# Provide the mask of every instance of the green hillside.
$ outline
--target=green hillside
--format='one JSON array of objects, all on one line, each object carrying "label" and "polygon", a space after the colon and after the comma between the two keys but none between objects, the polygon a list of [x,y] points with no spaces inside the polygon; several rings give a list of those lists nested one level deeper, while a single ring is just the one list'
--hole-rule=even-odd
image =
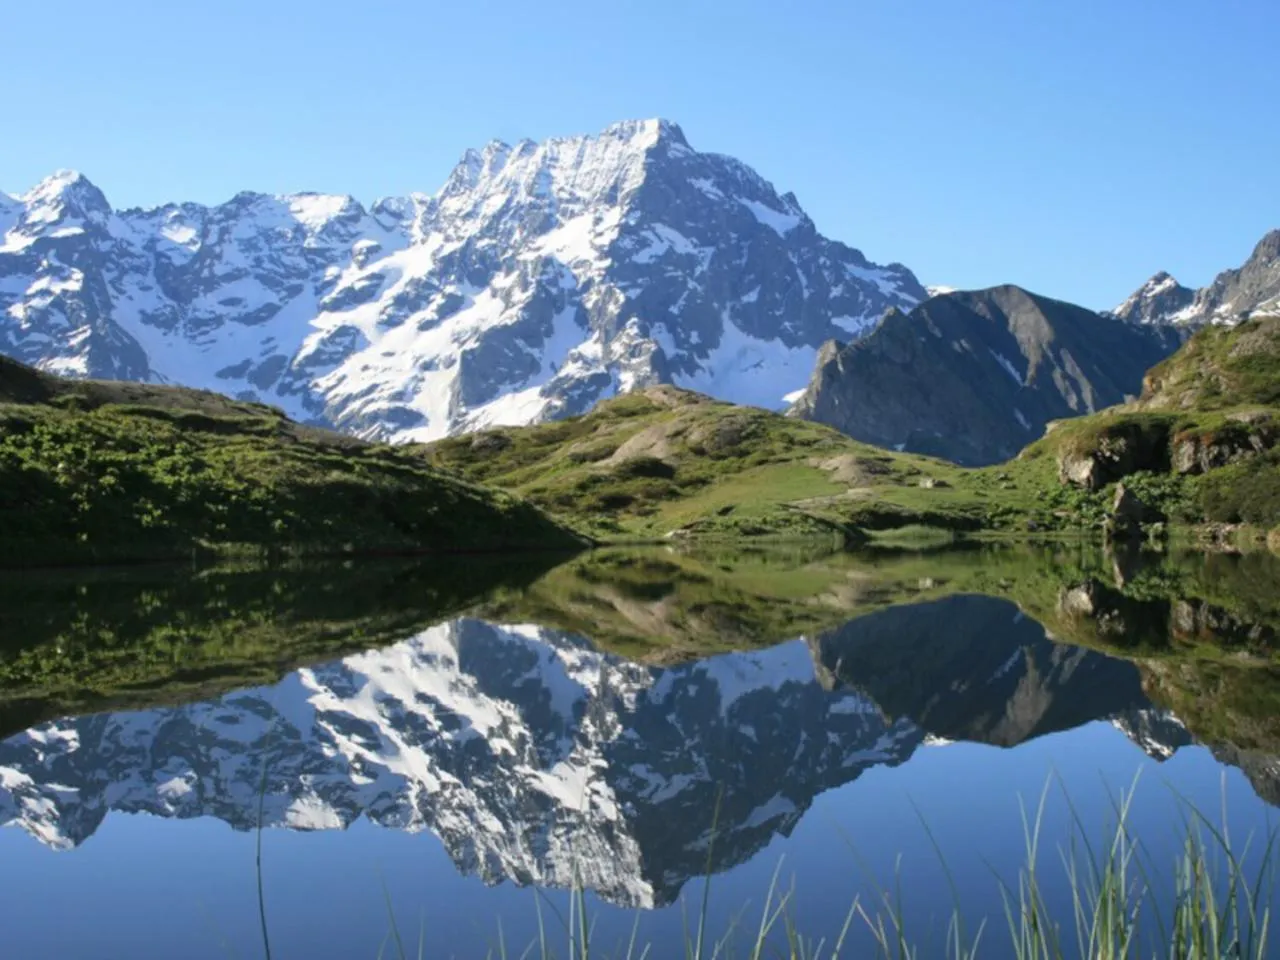
[{"label": "green hillside", "polygon": [[583,541],[519,498],[459,481],[408,452],[294,424],[273,408],[232,401],[213,393],[152,385],[64,380],[0,358],[0,539],[7,547],[0,565],[188,557],[201,553],[226,551],[328,553],[368,551],[447,551],[519,548],[578,548]]}]

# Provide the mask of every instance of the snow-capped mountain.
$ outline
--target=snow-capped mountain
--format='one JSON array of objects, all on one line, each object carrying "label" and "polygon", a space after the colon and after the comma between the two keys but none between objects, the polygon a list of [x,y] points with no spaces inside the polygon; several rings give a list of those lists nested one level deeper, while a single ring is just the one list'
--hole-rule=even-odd
[{"label": "snow-capped mountain", "polygon": [[1234,324],[1258,314],[1280,314],[1280,230],[1274,230],[1264,236],[1242,267],[1221,272],[1210,285],[1197,290],[1183,286],[1166,272],[1159,272],[1111,312],[1116,316],[1127,321],[1147,324],[1166,323],[1195,327],[1211,323]]},{"label": "snow-capped mountain", "polygon": [[1156,274],[1111,312],[1116,316],[1126,321],[1147,324],[1173,323],[1187,311],[1196,299],[1196,291],[1179,283],[1167,272],[1161,271]]},{"label": "snow-capped mountain", "polygon": [[910,309],[926,292],[905,266],[875,266],[858,251],[822,237],[797,203],[734,158],[695,151],[672,122],[655,120],[615,124],[597,136],[490,145],[466,153],[438,193],[380,200],[366,208],[351,197],[303,194],[276,197],[244,192],[214,208],[188,203],[116,212],[93,184],[76,173],[58,173],[19,198],[0,196],[0,352],[62,374],[173,382],[276,404],[299,420],[325,423],[368,437],[421,441],[488,425],[528,423],[582,411],[605,396],[656,382],[674,383],[733,401],[780,407],[786,394],[804,386],[822,342],[859,336],[891,305]]},{"label": "snow-capped mountain", "polygon": [[687,879],[705,872],[712,811],[720,804],[714,848],[716,871],[744,862],[779,833],[790,833],[816,796],[878,765],[900,765],[919,747],[966,738],[1005,745],[1109,716],[1152,755],[1164,757],[1190,739],[1174,717],[1150,710],[1132,665],[1085,650],[1057,645],[1006,601],[971,596],[883,611],[823,635],[674,667],[651,667],[599,652],[581,637],[536,626],[500,626],[468,618],[434,627],[395,645],[296,672],[274,687],[245,690],[205,703],[48,722],[0,742],[0,823],[18,825],[48,845],[63,849],[83,842],[112,810],[181,818],[215,816],[242,830],[256,827],[264,764],[263,824],[301,830],[342,828],[362,816],[389,828],[436,832],[461,870],[495,881],[563,887],[579,881],[614,902],[651,906],[673,900]]}]

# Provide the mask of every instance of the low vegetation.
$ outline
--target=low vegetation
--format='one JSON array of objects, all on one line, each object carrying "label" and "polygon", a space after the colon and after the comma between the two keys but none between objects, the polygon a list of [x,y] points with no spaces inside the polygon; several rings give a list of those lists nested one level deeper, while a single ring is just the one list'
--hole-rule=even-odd
[{"label": "low vegetation", "polygon": [[233,402],[211,393],[139,384],[79,382],[48,377],[9,361],[0,361],[0,539],[7,548],[0,564],[11,565],[189,557],[203,553],[349,553],[379,551],[430,552],[508,548],[579,548],[583,541],[516,497],[462,482],[398,448],[370,444],[292,423],[271,407]]},{"label": "low vegetation", "polygon": [[1150,515],[1171,526],[1250,525],[1262,534],[1280,525],[1280,405],[1280,318],[1262,318],[1231,328],[1208,328],[1150,373],[1143,397],[1135,403],[1055,424],[1013,461],[994,467],[967,470],[945,461],[871,447],[828,428],[752,408],[736,407],[670,387],[654,387],[601,404],[585,416],[539,426],[503,429],[440,441],[421,451],[431,462],[467,478],[519,494],[604,541],[664,537],[767,537],[832,536],[859,543],[875,533],[921,527],[964,534],[1037,535],[1072,533],[1098,535],[1107,527],[1120,481]]},{"label": "low vegetation", "polygon": [[853,440],[827,427],[752,408],[738,407],[670,387],[656,387],[604,402],[587,415],[553,423],[446,439],[423,448],[423,455],[436,465],[471,480],[517,493],[559,518],[606,540],[650,540],[661,537],[795,538],[800,536],[859,541],[869,532],[909,526],[971,531],[999,526],[1019,513],[999,472],[968,471],[941,460],[880,449]]}]

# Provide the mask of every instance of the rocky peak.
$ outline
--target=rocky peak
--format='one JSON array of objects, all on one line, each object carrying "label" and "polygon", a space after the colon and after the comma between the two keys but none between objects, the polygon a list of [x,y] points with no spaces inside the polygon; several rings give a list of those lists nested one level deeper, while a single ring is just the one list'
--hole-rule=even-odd
[{"label": "rocky peak", "polygon": [[1195,328],[1209,323],[1234,324],[1258,314],[1280,312],[1280,230],[1272,230],[1261,239],[1246,262],[1239,268],[1222,271],[1210,285],[1194,291],[1179,284],[1167,273],[1159,272],[1111,313],[1130,322],[1148,323],[1170,323]]},{"label": "rocky peak", "polygon": [[1195,297],[1195,291],[1181,285],[1167,272],[1161,271],[1156,274],[1114,310],[1112,314],[1122,320],[1133,323],[1168,323],[1191,304]]},{"label": "rocky peak", "polygon": [[[216,207],[182,203],[112,216],[104,201],[84,204],[106,211],[109,229],[73,239],[57,225],[38,224],[41,249],[20,254],[16,243],[0,244],[0,314],[22,320],[0,328],[0,350],[34,366],[71,373],[128,375],[209,389],[282,407],[295,419],[337,427],[368,438],[423,440],[490,426],[535,422],[584,411],[600,399],[648,385],[666,382],[731,401],[778,408],[802,386],[824,341],[860,338],[889,306],[908,309],[926,296],[916,278],[902,265],[878,266],[856,249],[820,236],[797,202],[736,159],[694,150],[676,124],[655,119],[616,123],[596,135],[489,145],[466,153],[438,192],[379,200],[366,209],[350,197],[302,193],[276,197],[247,191]],[[50,185],[17,202],[22,217],[39,210]],[[73,262],[81,277],[64,278],[61,265]]]},{"label": "rocky peak", "polygon": [[62,170],[46,178],[17,200],[21,208],[19,221],[12,229],[31,238],[52,231],[58,231],[64,236],[90,229],[104,228],[113,211],[102,192],[82,174],[71,170]]},{"label": "rocky peak", "polygon": [[21,197],[21,201],[27,206],[66,205],[80,210],[110,213],[110,207],[104,195],[87,177],[75,170],[65,169],[56,172],[43,180]]},{"label": "rocky peak", "polygon": [[982,290],[935,295],[906,314],[899,310],[888,311],[870,334],[832,354],[825,352],[808,387],[790,411],[793,415],[825,423],[865,442],[948,458],[964,464],[977,465],[1006,460],[1042,434],[1048,421],[1102,409],[1138,393],[1145,370],[1175,350],[1180,338],[1167,327],[1138,327],[1008,285]]},{"label": "rocky peak", "polygon": [[1270,266],[1273,261],[1280,260],[1280,229],[1269,231],[1256,246],[1246,266],[1263,267]]}]

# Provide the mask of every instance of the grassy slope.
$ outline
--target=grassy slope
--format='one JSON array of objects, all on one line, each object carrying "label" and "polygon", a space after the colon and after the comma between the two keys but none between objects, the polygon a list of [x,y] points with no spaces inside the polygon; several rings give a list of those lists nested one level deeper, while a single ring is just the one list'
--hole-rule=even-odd
[{"label": "grassy slope", "polygon": [[[1280,317],[1260,317],[1234,327],[1208,327],[1196,333],[1180,350],[1149,371],[1139,400],[1089,416],[1057,423],[1044,438],[1027,448],[1008,468],[1017,475],[1038,471],[1043,477],[1064,454],[1094,451],[1110,446],[1152,449],[1151,462],[1125,480],[1128,485],[1179,523],[1247,523],[1264,528],[1280,525],[1280,448],[1197,475],[1179,475],[1171,470],[1169,452],[1190,439],[1205,444],[1246,445],[1251,428],[1237,418],[1262,418],[1280,426]],[[1110,499],[1113,483],[1098,495],[1066,497],[1080,516],[1095,522]]]},{"label": "grassy slope", "polygon": [[514,491],[601,538],[656,537],[675,531],[747,535],[886,530],[916,524],[960,530],[1040,531],[1098,529],[1110,503],[1115,480],[1099,491],[1084,491],[1058,480],[1062,457],[1112,447],[1148,448],[1145,465],[1125,482],[1178,523],[1247,522],[1266,527],[1280,523],[1280,449],[1194,477],[1172,473],[1168,451],[1191,436],[1207,443],[1246,437],[1251,428],[1231,418],[1244,411],[1280,418],[1280,317],[1202,331],[1149,375],[1147,389],[1138,403],[1059,423],[1012,462],[983,469],[963,469],[944,461],[870,447],[822,426],[750,408],[738,408],[669,387],[654,388],[604,403],[587,415],[556,423],[443,440],[424,448],[427,458],[470,479]]},{"label": "grassy slope", "polygon": [[[961,530],[1003,526],[1026,511],[1018,499],[1032,496],[1031,487],[1018,490],[1000,470],[965,470],[942,460],[884,450],[854,441],[830,428],[753,408],[737,407],[670,387],[657,387],[607,401],[585,416],[532,427],[498,429],[483,434],[445,439],[421,449],[430,461],[472,480],[510,490],[600,538],[653,538],[675,531],[749,536],[839,533],[849,526],[880,530],[918,524]],[[921,484],[941,481],[929,490]]]},{"label": "grassy slope", "polygon": [[507,547],[576,547],[579,540],[520,499],[458,480],[400,449],[370,444],[294,424],[270,407],[234,402],[213,393],[148,385],[66,381],[0,359],[0,537],[8,548],[0,564],[51,563],[175,557],[231,546],[309,552],[377,550],[455,551]]}]

